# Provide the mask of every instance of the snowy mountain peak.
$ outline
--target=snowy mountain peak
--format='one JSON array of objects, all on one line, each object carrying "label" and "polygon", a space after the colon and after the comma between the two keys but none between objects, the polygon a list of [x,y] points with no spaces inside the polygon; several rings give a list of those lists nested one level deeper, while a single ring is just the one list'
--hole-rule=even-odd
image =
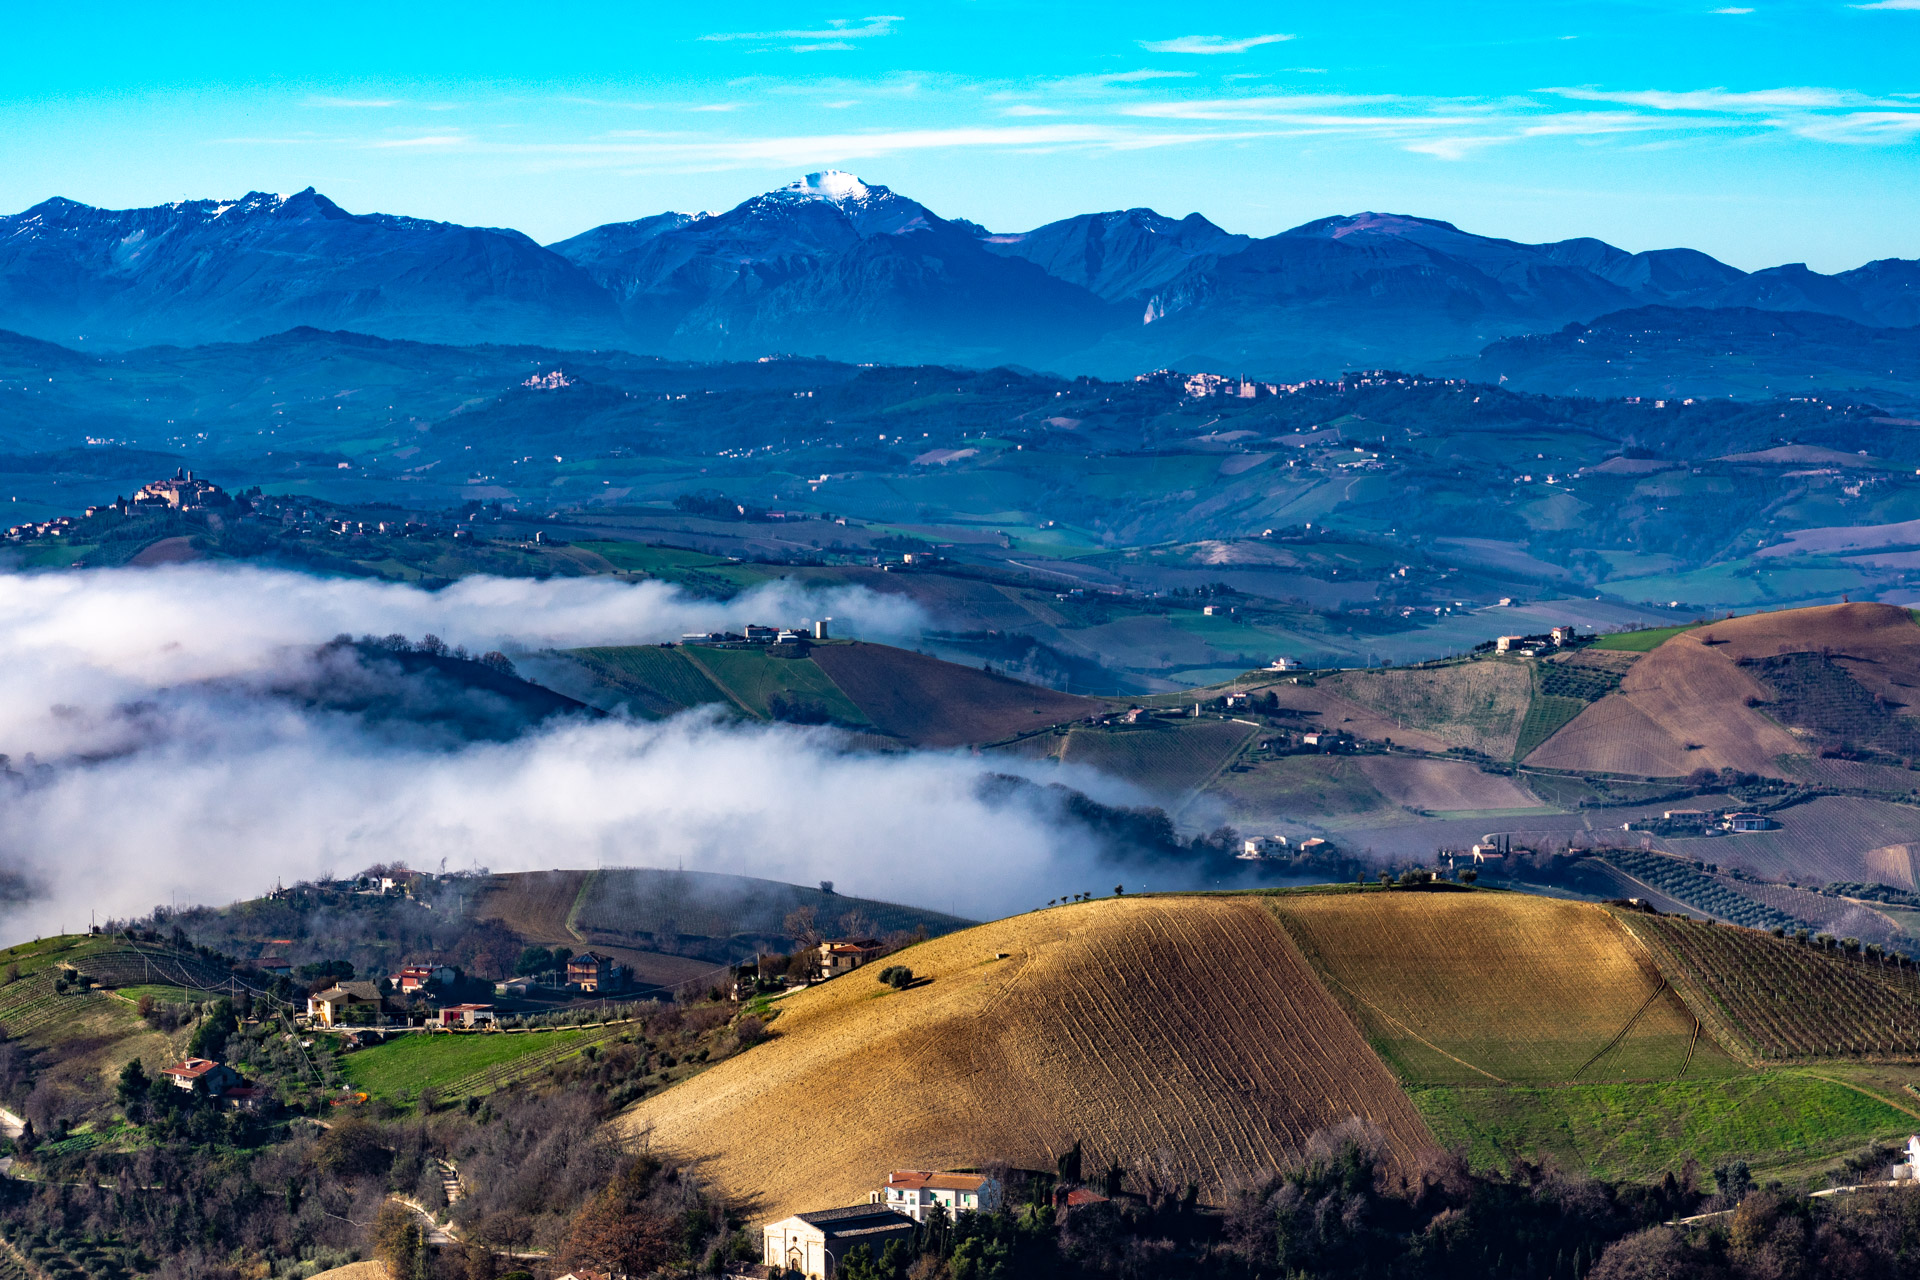
[{"label": "snowy mountain peak", "polygon": [[816,199],[839,203],[865,200],[875,193],[855,175],[839,170],[827,170],[806,175],[769,193],[776,196],[798,199]]}]

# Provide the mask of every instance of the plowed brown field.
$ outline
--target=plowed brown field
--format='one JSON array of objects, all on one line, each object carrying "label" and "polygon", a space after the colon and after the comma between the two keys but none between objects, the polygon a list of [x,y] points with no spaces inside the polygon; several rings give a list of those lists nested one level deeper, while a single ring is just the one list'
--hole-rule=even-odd
[{"label": "plowed brown field", "polygon": [[1700,637],[1736,624],[1725,623],[1672,637],[1632,666],[1617,692],[1599,700],[1527,756],[1527,764],[1546,767],[1654,776],[1680,776],[1702,767],[1778,775],[1777,756],[1805,752],[1807,748],[1788,731],[1747,704],[1748,700],[1766,701],[1769,691],[1735,662],[1728,645],[1706,645]]},{"label": "plowed brown field", "polygon": [[1104,703],[976,670],[910,651],[882,645],[859,642],[816,646],[811,659],[882,732],[917,746],[945,747],[994,741],[1053,724],[1084,718],[1105,709]]},{"label": "plowed brown field", "polygon": [[[1687,1067],[1696,1022],[1645,953],[1604,908],[1595,905],[1513,894],[1369,891],[1338,894],[1284,895],[1266,900],[1389,1062],[1409,1083],[1601,1082],[1676,1077]],[[1689,1075],[1730,1065],[1709,1040],[1696,1047]]]},{"label": "plowed brown field", "polygon": [[889,1169],[967,1167],[1000,1160],[1044,1169],[1079,1139],[1091,1166],[1166,1158],[1213,1201],[1236,1178],[1286,1162],[1315,1130],[1358,1115],[1378,1124],[1401,1160],[1432,1141],[1406,1096],[1260,900],[1238,898],[1105,899],[999,921],[912,947],[898,957],[930,982],[895,993],[860,971],[787,998],[769,1042],[638,1105],[622,1117],[623,1128],[701,1158],[727,1192],[750,1199],[755,1218],[863,1201]]},{"label": "plowed brown field", "polygon": [[1388,799],[1401,806],[1432,812],[1546,808],[1540,800],[1511,777],[1483,772],[1471,763],[1397,754],[1356,756],[1356,765]]},{"label": "plowed brown field", "polygon": [[592,873],[588,871],[546,871],[496,876],[484,896],[476,901],[473,912],[476,919],[496,919],[530,942],[552,943],[556,942],[577,943],[579,939],[567,927],[567,920],[582,887]]}]

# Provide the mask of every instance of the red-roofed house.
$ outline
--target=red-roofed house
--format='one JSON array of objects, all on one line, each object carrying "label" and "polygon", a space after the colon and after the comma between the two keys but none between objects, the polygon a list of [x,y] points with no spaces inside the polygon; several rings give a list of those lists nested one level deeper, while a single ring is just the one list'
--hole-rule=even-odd
[{"label": "red-roofed house", "polygon": [[479,1025],[490,1025],[498,1021],[492,1005],[473,1003],[441,1007],[438,1012],[439,1024],[444,1028],[456,1026],[471,1027]]},{"label": "red-roofed house", "polygon": [[217,1061],[201,1058],[189,1058],[180,1063],[162,1070],[160,1074],[170,1078],[176,1087],[192,1091],[199,1084],[208,1095],[217,1096],[229,1088],[241,1085],[241,1076],[231,1068]]},{"label": "red-roofed house", "polygon": [[1073,1210],[1096,1204],[1107,1203],[1109,1198],[1083,1187],[1076,1187],[1069,1190],[1054,1189],[1054,1204],[1057,1209]]},{"label": "red-roofed house", "polygon": [[871,938],[822,941],[819,946],[820,965],[823,976],[830,978],[852,970],[884,954],[885,949],[882,943]]},{"label": "red-roofed house", "polygon": [[890,1173],[885,1187],[871,1194],[870,1201],[909,1215],[917,1222],[924,1221],[927,1210],[934,1205],[942,1206],[950,1219],[963,1211],[992,1212],[1000,1206],[1002,1190],[998,1180],[984,1175],[917,1170],[895,1170]]},{"label": "red-roofed house", "polygon": [[394,979],[394,986],[402,993],[412,993],[434,984],[450,984],[456,980],[457,972],[453,967],[445,965],[409,965],[403,967]]}]

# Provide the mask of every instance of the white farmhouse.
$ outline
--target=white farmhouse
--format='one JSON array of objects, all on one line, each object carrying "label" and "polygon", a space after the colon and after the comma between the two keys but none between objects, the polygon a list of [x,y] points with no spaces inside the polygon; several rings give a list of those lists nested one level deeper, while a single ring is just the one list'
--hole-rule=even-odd
[{"label": "white farmhouse", "polygon": [[914,1170],[895,1170],[890,1173],[885,1188],[872,1194],[872,1201],[922,1222],[932,1207],[940,1206],[951,1219],[963,1211],[992,1212],[1001,1204],[1001,1186],[996,1179],[983,1175]]}]

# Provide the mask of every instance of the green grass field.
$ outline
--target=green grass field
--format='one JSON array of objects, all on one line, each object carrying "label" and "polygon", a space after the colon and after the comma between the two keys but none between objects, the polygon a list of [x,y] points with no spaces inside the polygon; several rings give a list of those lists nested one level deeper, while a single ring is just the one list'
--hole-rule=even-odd
[{"label": "green grass field", "polygon": [[567,654],[584,664],[603,683],[625,694],[630,705],[647,715],[664,716],[689,707],[727,701],[726,695],[678,649],[667,649],[656,646],[622,646],[574,649]]},{"label": "green grass field", "polygon": [[1788,1071],[1712,1080],[1578,1085],[1544,1088],[1414,1087],[1410,1095],[1442,1146],[1463,1148],[1474,1167],[1510,1167],[1514,1161],[1547,1153],[1564,1165],[1607,1178],[1648,1178],[1679,1167],[1690,1155],[1709,1168],[1731,1159],[1745,1159],[1758,1171],[1792,1168],[1848,1153],[1877,1140],[1905,1136],[1915,1125],[1914,1117],[1843,1085]]},{"label": "green grass field", "polygon": [[1596,649],[1642,653],[1649,652],[1674,636],[1691,629],[1698,623],[1679,626],[1613,633],[1599,637],[1591,647]]},{"label": "green grass field", "polygon": [[869,719],[810,658],[775,658],[760,650],[728,650],[702,647],[678,650],[755,714],[770,718],[770,700],[777,694],[824,707],[829,716],[843,724],[868,725]]},{"label": "green grass field", "polygon": [[1516,761],[1522,759],[1586,709],[1589,704],[1581,699],[1536,693],[1521,724],[1513,756]]},{"label": "green grass field", "polygon": [[391,1099],[414,1097],[424,1088],[444,1090],[471,1075],[555,1049],[578,1045],[595,1036],[589,1030],[559,1030],[544,1032],[451,1035],[411,1033],[385,1044],[346,1055],[342,1060],[343,1075],[356,1089]]}]

